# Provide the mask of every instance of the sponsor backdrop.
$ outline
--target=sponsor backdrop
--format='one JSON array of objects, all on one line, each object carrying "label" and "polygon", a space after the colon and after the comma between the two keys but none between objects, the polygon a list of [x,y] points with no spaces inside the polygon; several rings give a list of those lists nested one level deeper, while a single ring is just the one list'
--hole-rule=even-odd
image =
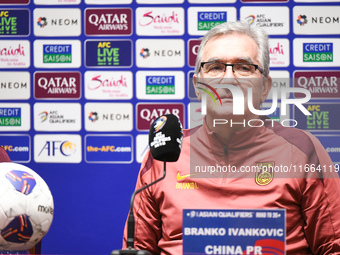
[{"label": "sponsor backdrop", "polygon": [[[178,116],[186,128],[202,123],[199,106],[193,93],[191,80],[200,37],[217,24],[238,19],[245,19],[253,26],[263,27],[270,36],[270,64],[275,87],[292,87],[309,89],[313,98],[305,106],[313,115],[306,117],[297,109],[290,109],[288,118],[297,120],[298,127],[316,134],[329,153],[334,163],[340,163],[340,112],[340,0],[153,0],[0,0],[0,143],[6,150],[13,161],[29,166],[43,177],[49,185],[55,200],[55,212],[52,227],[42,243],[42,252],[49,254],[109,254],[114,248],[120,248],[123,229],[140,164],[147,150],[147,134],[151,122],[160,114],[173,113]],[[272,117],[280,122],[281,117],[279,108]],[[302,95],[292,93],[291,98],[298,98]]]}]

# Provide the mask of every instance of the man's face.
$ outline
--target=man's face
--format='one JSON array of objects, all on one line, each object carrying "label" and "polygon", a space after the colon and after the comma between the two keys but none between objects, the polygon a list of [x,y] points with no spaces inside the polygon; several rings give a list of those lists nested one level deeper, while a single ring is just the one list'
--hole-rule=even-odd
[{"label": "man's face", "polygon": [[[254,40],[249,37],[249,36],[237,33],[232,33],[232,34],[217,36],[209,40],[203,49],[202,62],[218,62],[227,64],[244,63],[256,64],[259,65],[258,58],[258,47]],[[222,76],[223,77],[213,77],[201,70],[198,77],[194,75],[194,82],[199,101],[201,98],[202,93],[206,93],[201,90],[197,89],[198,84],[197,81],[202,82],[214,87],[214,84],[225,84],[239,87],[243,91],[245,106],[244,104],[245,116],[237,116],[243,119],[251,119],[254,115],[248,110],[248,88],[252,87],[252,99],[254,108],[259,109],[259,105],[265,100],[271,87],[271,79],[264,79],[259,69],[249,76],[241,76],[236,73],[234,74],[230,65]],[[225,88],[217,88],[216,91],[220,97],[223,105],[220,105],[217,95],[212,93],[218,103],[217,106],[211,97],[207,95],[207,118],[230,118],[233,111],[233,98],[231,92]]]}]

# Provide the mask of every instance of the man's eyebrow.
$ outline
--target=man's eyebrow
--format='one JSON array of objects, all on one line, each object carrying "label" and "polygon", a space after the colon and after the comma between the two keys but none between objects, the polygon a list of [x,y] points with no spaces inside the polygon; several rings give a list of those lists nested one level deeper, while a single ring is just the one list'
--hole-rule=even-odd
[{"label": "man's eyebrow", "polygon": [[[246,63],[253,64],[253,60],[249,57],[245,56],[246,57],[240,57],[233,61],[235,63]],[[213,62],[226,63],[229,62],[225,60],[220,58],[211,58],[206,61],[207,62]]]}]

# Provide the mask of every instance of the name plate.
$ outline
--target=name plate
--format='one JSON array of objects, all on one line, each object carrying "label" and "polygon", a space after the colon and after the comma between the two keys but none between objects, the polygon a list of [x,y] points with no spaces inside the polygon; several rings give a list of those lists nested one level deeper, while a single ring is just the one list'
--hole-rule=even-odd
[{"label": "name plate", "polygon": [[285,255],[286,223],[286,213],[285,209],[228,210],[191,210],[185,209],[183,212],[183,255],[203,254],[248,255],[272,254]]}]

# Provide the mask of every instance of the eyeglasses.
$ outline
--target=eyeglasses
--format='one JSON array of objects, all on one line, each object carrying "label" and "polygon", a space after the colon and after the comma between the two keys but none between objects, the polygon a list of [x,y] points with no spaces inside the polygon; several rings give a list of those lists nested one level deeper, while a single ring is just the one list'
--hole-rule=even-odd
[{"label": "eyeglasses", "polygon": [[249,76],[253,75],[258,69],[263,75],[263,71],[258,65],[247,63],[243,63],[227,64],[216,62],[201,62],[201,68],[204,73],[212,77],[222,77],[226,71],[227,67],[227,66],[231,66],[232,68],[233,73],[235,73],[241,76]]}]

